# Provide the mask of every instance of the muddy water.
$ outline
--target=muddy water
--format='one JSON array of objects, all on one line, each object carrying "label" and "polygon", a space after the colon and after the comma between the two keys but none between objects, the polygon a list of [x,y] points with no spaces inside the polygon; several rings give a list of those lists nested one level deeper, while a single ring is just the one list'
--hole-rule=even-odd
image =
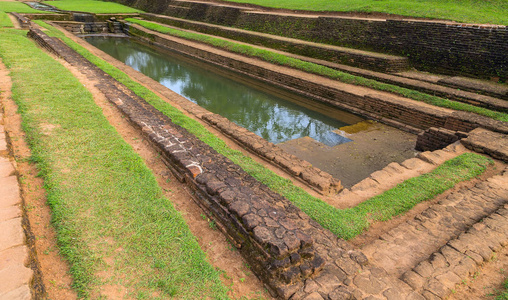
[{"label": "muddy water", "polygon": [[104,37],[86,37],[88,42],[181,95],[212,112],[216,113],[257,134],[270,142],[279,143],[308,136],[317,141],[330,146],[341,144],[351,140],[332,131],[338,128],[362,121],[360,117],[329,107],[316,104],[296,96],[287,94],[272,87],[256,82],[241,78],[209,66],[190,61],[183,57],[142,44],[132,39]]}]

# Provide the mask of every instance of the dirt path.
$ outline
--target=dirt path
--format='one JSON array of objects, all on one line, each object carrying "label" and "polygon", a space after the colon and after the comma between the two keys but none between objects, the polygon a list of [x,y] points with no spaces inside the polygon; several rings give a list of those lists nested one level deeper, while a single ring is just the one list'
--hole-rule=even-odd
[{"label": "dirt path", "polygon": [[[144,160],[147,165],[153,172],[166,197],[172,201],[177,209],[181,212],[192,233],[196,236],[201,247],[214,267],[225,271],[222,281],[227,286],[231,287],[230,296],[235,299],[239,299],[243,297],[254,298],[261,296],[267,299],[271,298],[269,294],[265,292],[263,285],[250,270],[247,264],[240,254],[226,239],[223,234],[212,226],[209,220],[203,217],[203,212],[194,202],[187,188],[176,179],[165,165],[159,155],[143,137],[104,96],[95,86],[98,82],[85,77],[76,68],[65,62],[59,60],[65,67],[69,69],[92,94],[97,105],[101,107],[105,116],[122,136]],[[115,295],[117,289],[105,287],[105,294],[109,290]],[[99,274],[104,277],[108,274]]]}]

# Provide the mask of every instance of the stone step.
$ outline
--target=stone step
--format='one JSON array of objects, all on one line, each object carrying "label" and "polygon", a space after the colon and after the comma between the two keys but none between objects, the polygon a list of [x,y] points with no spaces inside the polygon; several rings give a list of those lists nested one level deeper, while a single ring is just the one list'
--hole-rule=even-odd
[{"label": "stone step", "polygon": [[399,72],[409,68],[408,59],[404,57],[360,50],[311,42],[269,34],[251,31],[201,22],[148,13],[145,13],[140,15],[147,20],[148,20],[198,32],[232,39],[256,45],[259,45],[271,48],[281,49],[290,53],[299,54],[332,62],[385,72]]},{"label": "stone step", "polygon": [[475,224],[493,213],[508,202],[508,168],[503,175],[498,175],[481,182],[470,188],[463,188],[449,195],[444,199],[428,208],[408,221],[389,231],[373,242],[365,246],[362,250],[372,263],[383,268],[390,274],[399,276],[410,270],[421,261],[429,258],[432,254]]},{"label": "stone step", "polygon": [[345,189],[334,198],[332,204],[337,207],[353,207],[363,202],[392,188],[406,180],[431,171],[444,162],[468,151],[466,148],[459,143],[455,143],[441,150],[437,150],[432,152],[428,151],[420,153],[414,158],[409,159],[401,163],[391,163],[381,170],[375,172],[349,189]]},{"label": "stone step", "polygon": [[434,253],[427,259],[421,262],[411,270],[403,274],[402,279],[414,289],[428,299],[443,299],[450,295],[455,287],[459,284],[463,283],[464,278],[475,273],[479,266],[491,259],[495,253],[508,245],[508,205],[505,205],[494,213],[474,225],[468,231],[461,234],[455,239],[451,240],[438,251]]},{"label": "stone step", "polygon": [[458,76],[453,76],[434,74],[416,71],[406,71],[395,74],[393,74],[398,76],[417,80],[461,90],[506,100],[508,100],[508,85],[492,81]]},{"label": "stone step", "polygon": [[466,147],[474,151],[487,154],[508,164],[508,135],[496,132],[491,131],[483,128],[477,128],[470,132],[467,138],[461,141]]}]

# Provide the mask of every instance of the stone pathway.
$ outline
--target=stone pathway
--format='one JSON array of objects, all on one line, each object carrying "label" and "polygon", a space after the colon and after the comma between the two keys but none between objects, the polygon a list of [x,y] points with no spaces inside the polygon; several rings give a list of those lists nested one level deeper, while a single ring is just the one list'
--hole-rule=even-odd
[{"label": "stone pathway", "polygon": [[30,286],[33,276],[33,271],[27,266],[29,258],[29,252],[28,248],[25,244],[25,236],[22,223],[22,204],[19,187],[12,162],[9,160],[6,137],[3,124],[3,117],[0,111],[0,300],[21,300],[31,299],[31,293]]},{"label": "stone pathway", "polygon": [[[463,232],[472,226],[493,213],[508,202],[508,168],[503,175],[495,176],[479,183],[471,188],[464,188],[450,195],[441,201],[433,205],[414,218],[404,223],[384,234],[377,240],[363,248],[362,250],[371,263],[384,268],[389,273],[398,277],[437,251],[449,241],[454,239]],[[406,282],[412,282],[413,278],[404,278]]]},{"label": "stone pathway", "polygon": [[423,261],[410,271],[406,272],[403,276],[403,280],[428,299],[438,299],[445,298],[450,295],[457,285],[463,283],[469,275],[474,274],[479,265],[489,261],[493,257],[494,253],[499,251],[508,244],[508,205],[505,205],[494,213],[476,224],[466,232],[462,233],[459,237],[450,241],[437,252],[431,255],[429,259]]}]

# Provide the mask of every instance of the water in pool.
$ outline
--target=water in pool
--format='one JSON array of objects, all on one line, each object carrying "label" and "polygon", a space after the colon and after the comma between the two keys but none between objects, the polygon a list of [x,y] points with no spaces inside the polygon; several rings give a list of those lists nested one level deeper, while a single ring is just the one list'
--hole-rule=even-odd
[{"label": "water in pool", "polygon": [[240,75],[231,75],[205,64],[197,62],[191,62],[187,59],[149,46],[129,38],[99,37],[86,37],[88,42],[126,64],[157,81],[177,93],[206,109],[222,116],[273,143],[279,143],[307,136],[329,146],[340,144],[351,140],[331,131],[338,128],[358,122],[363,119],[351,114],[329,107],[316,105],[297,96],[289,96],[283,92],[275,92],[273,87],[258,83],[254,84],[248,84],[249,80],[239,78]]}]

